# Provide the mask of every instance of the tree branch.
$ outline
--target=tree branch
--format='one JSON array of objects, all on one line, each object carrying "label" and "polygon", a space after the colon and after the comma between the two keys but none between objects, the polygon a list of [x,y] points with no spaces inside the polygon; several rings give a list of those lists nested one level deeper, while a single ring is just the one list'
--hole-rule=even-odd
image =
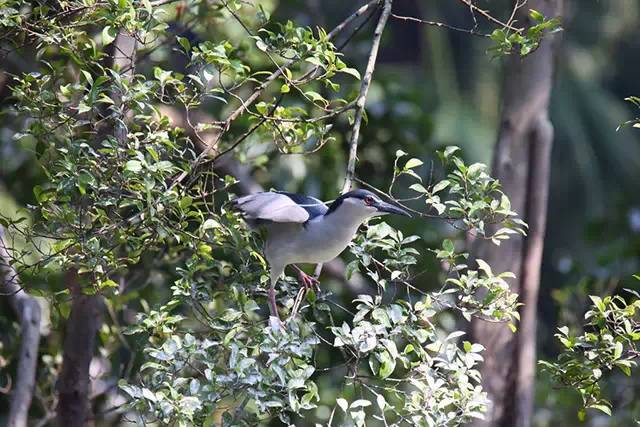
[{"label": "tree branch", "polygon": [[0,274],[3,278],[4,286],[11,294],[8,299],[20,322],[21,328],[21,344],[19,354],[16,385],[12,393],[8,423],[8,427],[27,427],[27,423],[29,410],[33,396],[40,338],[41,309],[36,299],[28,294],[21,287],[17,273],[11,264],[11,258],[4,237],[4,228],[0,225]]},{"label": "tree branch", "polygon": [[[521,32],[522,28],[513,27],[511,24],[512,18],[506,23],[496,18],[488,11],[480,8],[473,3],[473,0],[458,0],[466,5],[473,11],[477,12],[481,15],[485,17],[488,21],[515,32]],[[518,6],[515,10],[516,10],[522,6]]]},{"label": "tree branch", "polygon": [[415,17],[398,15],[392,13],[391,16],[396,19],[423,24],[431,26],[434,26],[468,34],[481,37],[490,37],[490,35],[482,33],[476,31],[475,28],[467,29],[454,26],[441,22],[420,19]]},{"label": "tree branch", "polygon": [[366,99],[375,67],[382,34],[388,19],[391,13],[392,4],[392,0],[385,0],[383,8],[374,32],[373,38],[368,61],[362,81],[360,92],[356,104],[356,112],[350,140],[350,144],[349,157],[345,179],[342,190],[342,194],[350,190],[355,174],[355,168],[357,159],[358,139],[364,111]]}]

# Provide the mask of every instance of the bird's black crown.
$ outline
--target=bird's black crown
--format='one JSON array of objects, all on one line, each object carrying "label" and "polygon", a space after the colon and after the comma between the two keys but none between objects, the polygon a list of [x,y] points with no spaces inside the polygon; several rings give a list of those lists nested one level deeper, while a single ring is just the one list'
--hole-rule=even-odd
[{"label": "bird's black crown", "polygon": [[325,215],[329,214],[336,210],[343,202],[345,199],[350,198],[364,199],[367,197],[373,197],[376,201],[381,199],[376,195],[370,191],[362,189],[356,189],[358,190],[353,190],[341,195],[333,201]]}]

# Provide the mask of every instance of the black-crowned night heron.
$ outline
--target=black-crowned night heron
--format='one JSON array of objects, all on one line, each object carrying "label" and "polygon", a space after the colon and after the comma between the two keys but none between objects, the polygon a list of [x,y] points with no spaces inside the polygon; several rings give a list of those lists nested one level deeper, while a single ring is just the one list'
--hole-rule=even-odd
[{"label": "black-crowned night heron", "polygon": [[407,211],[382,200],[372,192],[360,189],[348,192],[338,197],[328,206],[322,201],[308,196],[283,192],[260,192],[235,199],[232,203],[237,210],[241,211],[246,222],[253,227],[265,227],[267,234],[264,253],[270,268],[269,308],[272,316],[278,317],[275,295],[275,285],[287,266],[293,264],[297,270],[303,286],[308,287],[319,282],[294,265],[300,263],[322,264],[335,258],[346,248],[363,222],[372,217],[387,214],[410,215]]}]

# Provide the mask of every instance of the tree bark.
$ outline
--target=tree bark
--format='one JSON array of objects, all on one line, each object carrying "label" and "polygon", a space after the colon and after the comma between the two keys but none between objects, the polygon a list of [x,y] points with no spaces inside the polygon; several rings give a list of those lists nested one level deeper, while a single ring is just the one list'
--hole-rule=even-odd
[{"label": "tree bark", "polygon": [[[535,52],[524,58],[513,55],[506,66],[503,90],[503,102],[500,127],[493,160],[493,175],[500,180],[506,194],[510,197],[513,210],[518,211],[529,225],[528,236],[524,238],[513,238],[498,247],[487,241],[478,242],[474,251],[476,256],[485,260],[497,271],[512,271],[519,277],[510,283],[512,291],[518,293],[523,306],[520,311],[521,319],[518,330],[514,335],[506,325],[474,320],[471,327],[473,339],[486,347],[485,362],[481,369],[484,387],[492,402],[485,420],[474,422],[473,426],[531,427],[533,414],[536,356],[536,311],[546,218],[553,127],[547,115],[554,74],[554,55],[558,41],[556,36],[547,36]],[[520,9],[517,18],[519,22],[528,22],[528,9],[534,9],[549,17],[561,16],[563,0],[530,0],[525,7]]]},{"label": "tree bark", "polygon": [[83,294],[78,275],[75,271],[71,271],[66,274],[66,281],[72,296],[72,304],[64,342],[62,371],[58,380],[59,403],[57,408],[59,425],[69,427],[80,427],[85,426],[89,418],[89,399],[90,385],[89,368],[94,352],[96,334],[102,322],[103,303],[101,294],[87,295]]},{"label": "tree bark", "polygon": [[41,310],[38,301],[27,293],[21,286],[17,272],[10,263],[11,258],[4,234],[4,229],[0,225],[0,276],[4,283],[2,294],[7,295],[11,306],[19,319],[21,327],[21,343],[16,376],[17,380],[12,393],[7,427],[26,427],[28,423],[28,415],[34,391],[40,336]]}]

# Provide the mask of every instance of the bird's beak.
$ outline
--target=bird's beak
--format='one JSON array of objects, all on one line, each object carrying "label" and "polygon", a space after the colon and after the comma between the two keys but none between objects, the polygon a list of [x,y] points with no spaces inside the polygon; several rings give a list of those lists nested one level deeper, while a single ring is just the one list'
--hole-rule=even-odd
[{"label": "bird's beak", "polygon": [[401,215],[409,217],[411,217],[411,214],[407,211],[395,205],[388,203],[384,202],[380,202],[376,204],[376,207],[380,213],[387,213]]}]

